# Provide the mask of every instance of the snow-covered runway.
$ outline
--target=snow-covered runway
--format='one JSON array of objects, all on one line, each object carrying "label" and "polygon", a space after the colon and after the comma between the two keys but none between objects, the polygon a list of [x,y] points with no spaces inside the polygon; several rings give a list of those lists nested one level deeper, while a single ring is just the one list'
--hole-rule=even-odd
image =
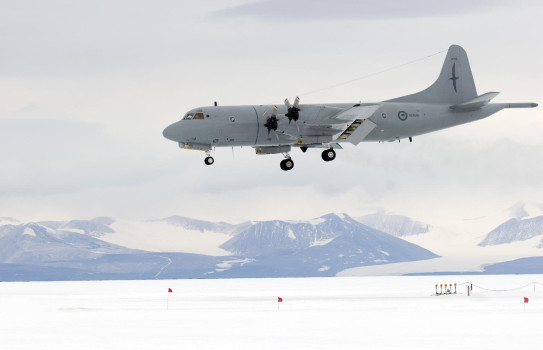
[{"label": "snow-covered runway", "polygon": [[[454,276],[273,279],[188,280],[0,283],[0,349],[286,349],[539,349],[543,347],[543,284],[527,285],[532,282],[543,282],[542,275],[522,275],[518,276]],[[435,283],[459,283],[457,295],[435,296]],[[467,297],[465,283],[474,283],[472,296]],[[527,286],[514,291],[500,292],[481,289],[510,289]],[[523,297],[529,297],[529,304],[523,305]],[[278,304],[277,297],[283,297],[283,302]],[[168,287],[174,291],[168,294]]]}]

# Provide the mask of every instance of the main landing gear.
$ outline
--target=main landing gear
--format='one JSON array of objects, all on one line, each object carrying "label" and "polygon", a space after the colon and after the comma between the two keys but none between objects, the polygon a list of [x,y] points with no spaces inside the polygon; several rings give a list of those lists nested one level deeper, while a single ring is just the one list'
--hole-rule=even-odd
[{"label": "main landing gear", "polygon": [[336,157],[336,152],[331,148],[327,149],[322,152],[322,159],[325,161],[331,161],[335,159]]},{"label": "main landing gear", "polygon": [[[286,153],[285,155],[284,153],[285,159],[281,161],[280,166],[283,171],[288,171],[292,169],[293,169],[294,165],[293,161],[288,153]],[[323,151],[321,156],[323,160],[328,162],[334,160],[336,157],[336,153],[331,146]]]},{"label": "main landing gear", "polygon": [[291,170],[294,166],[294,162],[293,161],[287,153],[285,156],[287,158],[280,162],[280,166],[282,170],[287,171]]},{"label": "main landing gear", "polygon": [[208,150],[206,153],[207,157],[204,160],[204,161],[206,165],[210,165],[214,164],[214,158],[210,156],[210,152]]}]

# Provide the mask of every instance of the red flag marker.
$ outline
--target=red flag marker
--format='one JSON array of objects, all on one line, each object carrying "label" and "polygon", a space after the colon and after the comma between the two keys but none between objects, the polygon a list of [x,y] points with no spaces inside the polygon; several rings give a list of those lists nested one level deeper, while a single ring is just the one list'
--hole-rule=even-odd
[{"label": "red flag marker", "polygon": [[173,291],[171,288],[168,288],[168,292],[167,296],[166,305],[167,307],[165,308],[169,309],[169,294],[174,292]]},{"label": "red flag marker", "polygon": [[524,303],[528,303],[529,302],[529,298],[525,297],[524,298]]},{"label": "red flag marker", "polygon": [[278,311],[279,309],[280,302],[281,304],[283,302],[283,298],[279,297],[277,299],[278,304],[277,305]]}]

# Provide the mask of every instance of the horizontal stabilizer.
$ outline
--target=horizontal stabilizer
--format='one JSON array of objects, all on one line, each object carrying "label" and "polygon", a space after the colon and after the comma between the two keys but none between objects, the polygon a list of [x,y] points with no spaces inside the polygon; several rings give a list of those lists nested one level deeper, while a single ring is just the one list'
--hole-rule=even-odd
[{"label": "horizontal stabilizer", "polygon": [[451,106],[450,109],[457,111],[462,111],[462,112],[480,109],[481,108],[486,105],[494,98],[500,93],[498,92],[491,92],[481,95],[462,103]]}]

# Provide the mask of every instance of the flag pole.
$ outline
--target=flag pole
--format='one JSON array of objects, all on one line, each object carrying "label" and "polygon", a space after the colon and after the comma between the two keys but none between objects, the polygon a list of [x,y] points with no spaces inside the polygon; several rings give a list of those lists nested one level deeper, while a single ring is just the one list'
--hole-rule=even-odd
[{"label": "flag pole", "polygon": [[169,310],[169,294],[173,292],[171,288],[168,288],[167,295],[167,304],[166,302],[167,306],[167,310]]}]

